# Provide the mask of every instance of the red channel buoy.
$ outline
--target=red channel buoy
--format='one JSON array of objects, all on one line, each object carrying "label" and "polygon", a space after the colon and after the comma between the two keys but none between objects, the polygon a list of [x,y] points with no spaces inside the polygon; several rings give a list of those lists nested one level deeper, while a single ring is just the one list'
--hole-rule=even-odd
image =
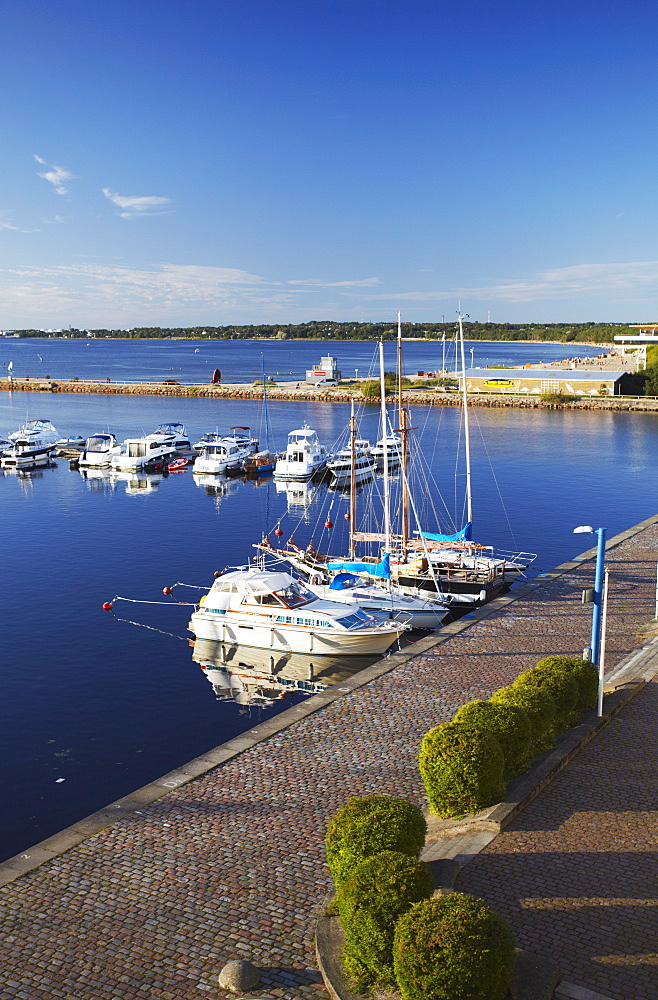
[{"label": "red channel buoy", "polygon": [[282,536],[284,532],[282,531],[284,530],[279,527],[274,530],[274,534],[278,537]]},{"label": "red channel buoy", "polygon": [[329,529],[329,528],[333,527],[333,523],[331,520],[327,520],[325,523],[325,527]]},{"label": "red channel buoy", "polygon": [[349,521],[351,517],[350,513],[348,512],[344,514],[344,519],[347,521]]},{"label": "red channel buoy", "polygon": [[165,595],[171,595],[173,592],[173,588],[168,586],[167,586],[162,589],[162,593]]},{"label": "red channel buoy", "polygon": [[102,609],[108,611],[113,609],[113,603],[111,602],[106,602],[102,604]]}]

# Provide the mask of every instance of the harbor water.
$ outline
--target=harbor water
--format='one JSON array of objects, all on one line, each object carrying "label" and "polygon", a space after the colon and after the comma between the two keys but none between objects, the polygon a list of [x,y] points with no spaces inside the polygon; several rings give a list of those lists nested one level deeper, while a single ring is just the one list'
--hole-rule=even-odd
[{"label": "harbor water", "polygon": [[[190,471],[133,483],[108,476],[85,477],[60,458],[53,467],[30,474],[0,476],[2,574],[0,580],[2,709],[0,744],[5,773],[1,857],[6,858],[293,703],[299,691],[254,706],[245,699],[220,699],[194,656],[187,630],[190,606],[200,591],[177,588],[172,599],[161,592],[176,581],[206,587],[217,569],[244,564],[255,554],[252,545],[279,524],[302,543],[313,537],[315,547],[342,551],[347,494],[238,479],[197,484]],[[656,513],[658,418],[656,414],[474,408],[471,412],[475,540],[539,554],[532,573],[541,573],[586,548],[588,536],[572,534],[576,525],[605,526],[611,535]],[[263,439],[263,416],[260,402],[205,399],[13,393],[0,393],[0,437],[17,428],[25,418],[49,418],[63,435],[111,431],[120,439],[151,431],[162,421],[182,421],[193,440],[209,430],[247,424]],[[444,528],[461,524],[465,507],[460,409],[416,407],[412,413],[419,448],[437,486],[421,485],[418,503],[427,512],[440,489]],[[277,402],[268,408],[274,446],[283,448],[288,431],[308,421],[329,448],[343,431],[350,413],[346,404]],[[41,342],[42,349],[76,348],[76,371],[48,371],[54,376],[96,377],[82,367],[85,353],[107,348],[118,356],[154,348],[145,342]],[[475,350],[505,350],[511,364],[540,359],[531,348],[566,356],[565,345],[477,344]],[[262,350],[290,346],[220,342],[256,374]],[[378,435],[378,407],[365,406],[361,415],[360,434],[373,442]],[[373,354],[373,345],[348,344],[343,368]],[[295,354],[296,364],[315,364],[326,345],[313,343],[304,359]],[[182,363],[195,348],[193,342],[166,345]],[[101,608],[116,595],[154,603],[117,603],[113,614]],[[365,489],[358,494],[362,511],[377,500]],[[11,341],[10,354],[36,345],[27,341]],[[211,365],[226,368],[228,362],[214,356]],[[336,529],[325,529],[328,508]],[[427,369],[419,356],[410,363]],[[110,365],[108,377],[122,377]]]}]

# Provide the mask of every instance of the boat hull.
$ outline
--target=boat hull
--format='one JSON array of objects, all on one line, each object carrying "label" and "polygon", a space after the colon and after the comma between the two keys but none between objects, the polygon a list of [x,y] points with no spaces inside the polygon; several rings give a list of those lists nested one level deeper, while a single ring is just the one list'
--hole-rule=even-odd
[{"label": "boat hull", "polygon": [[267,627],[246,624],[229,616],[212,614],[201,610],[192,614],[189,626],[196,638],[266,649],[304,654],[342,656],[383,654],[396,640],[402,631],[372,629],[352,632],[341,632],[339,639],[335,631],[319,629],[308,630],[298,627]]}]

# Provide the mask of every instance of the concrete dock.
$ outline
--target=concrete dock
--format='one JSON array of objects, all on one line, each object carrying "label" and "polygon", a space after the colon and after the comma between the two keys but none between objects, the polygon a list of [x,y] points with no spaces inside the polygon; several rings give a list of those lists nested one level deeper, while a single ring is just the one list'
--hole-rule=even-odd
[{"label": "concrete dock", "polygon": [[[378,792],[400,795],[424,804],[416,760],[422,734],[472,698],[485,697],[549,653],[579,655],[590,637],[591,609],[581,604],[581,590],[593,583],[593,549],[454,624],[250,731],[0,866],[3,952],[0,997],[27,1000],[134,1000],[229,996],[217,986],[217,975],[229,958],[248,957],[262,970],[261,985],[248,995],[269,1000],[309,1000],[327,995],[315,967],[312,943],[315,913],[330,884],[322,843],[327,820],[350,795]],[[655,957],[634,927],[639,905],[646,924],[656,926],[658,871],[655,843],[658,815],[655,798],[639,794],[643,778],[655,781],[655,743],[648,736],[656,686],[651,682],[502,835],[464,868],[459,886],[484,895],[507,914],[524,947],[561,962],[571,997],[586,1000],[585,989],[618,1000],[655,996]],[[607,661],[611,669],[639,645],[638,629],[655,615],[658,515],[609,541],[607,554],[612,576],[608,625]],[[641,730],[642,758],[630,784],[621,753],[634,729]],[[610,797],[608,811],[578,791],[592,786],[597,775]],[[604,738],[612,739],[594,772],[584,753],[595,754]],[[562,865],[548,856],[576,851],[578,863]],[[596,890],[578,874],[584,861],[596,878]],[[510,869],[530,880],[504,886]],[[556,839],[564,827],[571,846],[561,846]],[[596,930],[606,921],[615,931],[603,936]]]}]

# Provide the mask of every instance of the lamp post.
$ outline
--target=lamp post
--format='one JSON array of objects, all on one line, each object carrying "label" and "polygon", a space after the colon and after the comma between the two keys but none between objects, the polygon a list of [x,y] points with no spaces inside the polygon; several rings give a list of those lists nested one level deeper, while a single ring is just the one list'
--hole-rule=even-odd
[{"label": "lamp post", "polygon": [[[601,655],[601,641],[604,605],[603,596],[603,587],[605,567],[605,546],[606,528],[595,529],[588,525],[573,528],[574,533],[591,533],[597,535],[597,550],[595,570],[595,581],[593,594],[591,602],[593,606],[590,661],[599,667],[598,712],[599,718],[602,714],[603,673],[604,659]],[[607,599],[607,585],[605,591]]]}]

